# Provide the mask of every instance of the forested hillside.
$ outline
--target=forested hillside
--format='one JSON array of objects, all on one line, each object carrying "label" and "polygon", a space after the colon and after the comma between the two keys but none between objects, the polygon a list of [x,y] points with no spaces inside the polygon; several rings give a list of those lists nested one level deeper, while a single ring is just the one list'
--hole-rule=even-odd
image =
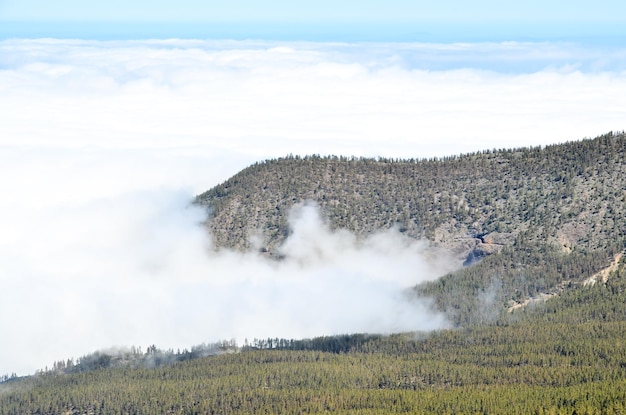
[{"label": "forested hillside", "polygon": [[286,212],[295,204],[307,200],[317,202],[333,227],[348,229],[360,235],[397,225],[406,234],[416,238],[424,238],[466,255],[477,247],[487,251],[497,251],[500,246],[513,244],[518,236],[528,243],[548,243],[567,251],[574,249],[603,248],[624,235],[626,228],[624,221],[626,189],[626,136],[610,133],[597,138],[544,147],[493,150],[429,160],[368,159],[339,157],[289,157],[257,163],[197,197],[197,203],[211,207],[212,219],[208,224],[218,246],[249,247],[249,237],[261,229],[265,238],[264,247],[272,251],[288,233]]},{"label": "forested hillside", "polygon": [[622,259],[621,265],[608,276],[607,282],[577,287],[550,301],[521,311],[516,320],[502,319],[490,325],[436,332],[428,336],[412,333],[383,336],[339,336],[295,342],[279,339],[255,342],[234,352],[189,360],[158,368],[104,367],[89,371],[54,370],[32,377],[0,384],[0,414],[193,414],[296,413],[379,414],[402,413],[428,414],[622,414],[626,412],[626,308],[626,265]]},{"label": "forested hillside", "polygon": [[216,245],[250,250],[252,236],[261,234],[260,250],[274,256],[289,233],[287,217],[291,207],[306,200],[316,201],[332,228],[345,228],[361,236],[393,226],[412,238],[429,240],[432,245],[448,249],[468,266],[433,283],[415,288],[418,293],[435,297],[439,308],[446,311],[456,323],[462,325],[492,321],[505,309],[533,298],[555,294],[582,281],[610,265],[626,246],[626,136],[622,133],[609,133],[595,138],[542,147],[492,150],[428,160],[369,159],[340,157],[294,156],[257,163],[197,197],[196,202],[210,209],[212,218],[207,223]]}]

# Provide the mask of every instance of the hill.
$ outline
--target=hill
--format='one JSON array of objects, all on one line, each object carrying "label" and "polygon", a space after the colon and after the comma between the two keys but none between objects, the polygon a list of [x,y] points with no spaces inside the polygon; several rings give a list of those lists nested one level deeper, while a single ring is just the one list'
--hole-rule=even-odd
[{"label": "hill", "polygon": [[[301,413],[378,414],[386,413],[617,414],[626,412],[626,261],[626,174],[626,135],[611,133],[596,138],[546,147],[488,151],[433,160],[358,159],[341,157],[290,157],[258,163],[195,199],[214,213],[208,223],[218,247],[259,250],[281,262],[279,246],[290,233],[286,214],[294,204],[310,199],[317,202],[331,227],[348,229],[361,237],[392,226],[406,235],[448,250],[466,265],[438,280],[412,287],[416,295],[433,297],[438,308],[445,311],[458,327],[431,333],[402,333],[391,335],[351,334],[310,339],[257,339],[240,347],[233,342],[204,345],[180,352],[163,351],[154,346],[120,352],[98,352],[75,361],[56,362],[51,369],[27,378],[4,378],[0,386],[0,414],[119,414]],[[250,241],[260,233],[262,241]]]},{"label": "hill", "polygon": [[[626,247],[626,135],[622,132],[606,134],[595,138],[542,147],[490,150],[438,159],[370,159],[341,157],[293,156],[256,163],[219,185],[197,196],[196,203],[211,210],[211,220],[206,223],[217,245],[244,250],[259,247],[262,252],[277,256],[278,248],[289,234],[288,213],[293,205],[309,200],[317,203],[331,227],[348,229],[361,237],[392,226],[412,238],[428,240],[434,246],[445,248],[468,266],[433,283],[415,288],[418,293],[436,297],[439,308],[447,311],[458,324],[480,323],[492,319],[504,310],[540,297],[553,295],[570,286],[578,284],[609,266]],[[495,307],[485,310],[485,298]]]},{"label": "hill", "polygon": [[423,238],[453,249],[460,254],[477,253],[477,248],[488,252],[500,249],[496,245],[510,245],[519,234],[528,240],[550,243],[567,252],[576,248],[603,248],[613,240],[623,235],[626,225],[622,222],[626,184],[626,138],[623,133],[610,133],[596,138],[544,147],[492,150],[428,160],[369,159],[340,157],[294,156],[256,163],[219,185],[199,195],[196,202],[212,209],[212,219],[208,224],[218,246],[250,248],[249,237],[261,229],[264,239],[264,247],[272,252],[288,233],[286,212],[296,203],[306,200],[317,201],[333,227],[347,229],[361,235],[399,224],[401,231],[414,238]]}]

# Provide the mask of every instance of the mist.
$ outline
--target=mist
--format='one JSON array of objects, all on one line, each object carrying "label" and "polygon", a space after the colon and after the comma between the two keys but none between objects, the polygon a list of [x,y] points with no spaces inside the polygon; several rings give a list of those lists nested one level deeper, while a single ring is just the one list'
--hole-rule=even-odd
[{"label": "mist", "polygon": [[344,230],[330,231],[318,209],[301,201],[290,218],[292,233],[282,248],[283,260],[276,262],[254,252],[215,251],[203,223],[208,213],[190,204],[195,196],[259,160],[288,155],[324,154],[415,158],[440,156],[493,148],[551,144],[623,129],[626,92],[623,49],[597,49],[557,43],[405,44],[370,44],[179,40],[107,42],[51,39],[25,40],[0,40],[0,294],[0,373],[29,374],[54,362],[105,348],[150,345],[175,349],[229,338],[304,337],[342,333],[428,330],[447,326],[445,317],[433,312],[428,300],[407,298],[405,290],[457,266],[424,242],[408,240],[394,230],[383,230],[363,241]]},{"label": "mist", "polygon": [[299,338],[355,332],[385,333],[443,328],[448,325],[446,318],[433,310],[428,299],[417,298],[408,290],[416,283],[433,279],[452,268],[445,253],[436,251],[426,243],[408,239],[392,228],[360,240],[346,230],[330,230],[316,206],[309,204],[296,205],[291,212],[290,224],[291,234],[282,247],[280,260],[269,258],[255,251],[243,252],[214,248],[203,224],[206,212],[189,204],[191,195],[182,192],[158,191],[125,195],[115,199],[101,200],[66,210],[49,212],[35,223],[48,223],[47,227],[27,230],[31,250],[17,259],[14,252],[4,252],[3,263],[14,265],[5,275],[19,275],[20,279],[3,278],[3,287],[12,294],[3,301],[3,330],[8,339],[17,339],[4,345],[6,372],[29,373],[53,362],[115,345],[123,346],[156,344],[161,348],[184,349],[197,344],[225,339],[236,339],[241,343],[246,339],[274,337]]}]

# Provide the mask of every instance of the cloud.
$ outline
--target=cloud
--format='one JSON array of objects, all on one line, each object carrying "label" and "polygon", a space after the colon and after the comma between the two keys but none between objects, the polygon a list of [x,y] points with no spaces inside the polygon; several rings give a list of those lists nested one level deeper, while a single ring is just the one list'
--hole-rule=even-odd
[{"label": "cloud", "polygon": [[1,283],[7,295],[0,306],[4,339],[15,339],[3,344],[1,364],[8,371],[30,372],[54,361],[84,354],[102,347],[157,344],[163,347],[182,348],[207,341],[277,337],[295,338],[355,332],[391,332],[434,329],[446,326],[446,317],[432,311],[427,300],[413,298],[404,291],[413,284],[439,276],[449,268],[423,244],[409,240],[394,231],[383,232],[362,242],[346,231],[333,232],[325,226],[315,207],[305,206],[296,209],[292,221],[293,234],[283,248],[284,258],[278,262],[254,252],[243,253],[226,250],[212,251],[209,236],[200,224],[204,217],[203,210],[189,205],[190,193],[168,191],[151,191],[94,201],[71,208],[43,212],[28,218],[33,225],[19,224],[20,235],[12,242],[17,249],[3,249],[0,258],[3,268]]},{"label": "cloud", "polygon": [[557,44],[525,44],[521,43],[429,45],[415,44],[377,45],[241,42],[180,41],[104,42],[37,40],[1,42],[0,108],[5,118],[0,144],[87,146],[118,148],[186,148],[194,152],[229,151],[255,158],[273,157],[287,152],[426,157],[497,147],[532,145],[574,139],[623,128],[625,74],[611,69],[622,68],[626,55],[622,49],[600,50]]},{"label": "cloud", "polygon": [[[361,242],[346,232],[331,232],[309,206],[293,212],[293,234],[283,249],[286,259],[277,264],[256,255],[225,251],[210,255],[210,238],[199,225],[205,214],[188,205],[193,197],[257,160],[289,154],[331,154],[400,157],[429,157],[497,147],[544,144],[596,135],[612,129],[623,129],[626,88],[625,73],[614,70],[625,57],[619,48],[601,56],[591,50],[547,44],[424,45],[420,44],[338,44],[208,41],[134,41],[114,42],[45,40],[0,41],[0,230],[0,324],[3,340],[0,350],[0,372],[29,373],[55,360],[75,357],[103,347],[156,344],[161,347],[181,347],[229,337],[308,336],[345,332],[399,330],[438,326],[446,322],[436,318],[424,320],[428,306],[424,301],[412,304],[402,297],[403,289],[442,270],[425,255],[431,251],[388,230]],[[530,66],[515,71],[515,62]]]}]

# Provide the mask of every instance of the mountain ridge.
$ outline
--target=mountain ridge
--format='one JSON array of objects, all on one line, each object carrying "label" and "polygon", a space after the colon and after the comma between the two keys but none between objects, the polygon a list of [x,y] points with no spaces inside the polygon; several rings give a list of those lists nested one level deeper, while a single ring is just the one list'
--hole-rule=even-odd
[{"label": "mountain ridge", "polygon": [[549,237],[549,242],[568,250],[578,246],[592,247],[625,230],[622,222],[616,230],[606,226],[595,229],[594,224],[603,220],[616,222],[623,212],[623,207],[613,202],[624,202],[626,169],[626,140],[623,132],[606,134],[595,138],[541,147],[492,150],[434,159],[373,159],[336,156],[291,156],[256,163],[222,183],[197,196],[194,203],[211,209],[211,218],[207,224],[217,245],[246,249],[251,248],[250,237],[261,232],[265,249],[272,253],[288,234],[286,213],[292,205],[308,200],[316,201],[332,227],[348,229],[359,236],[396,225],[410,237],[427,240],[468,255],[476,246],[489,253],[511,243],[520,232],[533,228],[535,237],[541,236],[541,228],[555,228],[557,232]]},{"label": "mountain ridge", "polygon": [[496,289],[494,304],[500,314],[515,303],[557,290],[560,285],[571,282],[577,284],[608,266],[626,245],[626,134],[611,132],[594,138],[539,147],[491,150],[433,159],[372,159],[337,156],[293,156],[256,163],[224,182],[197,196],[195,203],[210,210],[211,218],[206,224],[216,246],[245,250],[258,249],[265,254],[279,257],[280,246],[289,235],[288,211],[291,207],[306,200],[312,200],[318,205],[331,228],[348,230],[362,238],[381,229],[394,228],[412,238],[426,240],[433,246],[447,249],[467,266],[436,281],[415,287],[416,294],[435,297],[439,309],[448,312],[455,322],[461,325],[484,321],[477,298]]}]

